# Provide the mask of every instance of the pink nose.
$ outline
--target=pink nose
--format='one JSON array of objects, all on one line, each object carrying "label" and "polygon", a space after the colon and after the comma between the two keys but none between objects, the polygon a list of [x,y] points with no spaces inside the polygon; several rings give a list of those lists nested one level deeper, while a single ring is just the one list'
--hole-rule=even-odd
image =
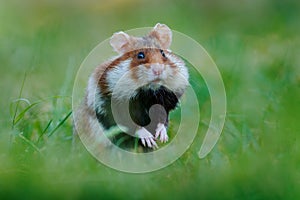
[{"label": "pink nose", "polygon": [[156,65],[152,67],[152,71],[154,75],[161,75],[163,71],[163,66],[157,65]]},{"label": "pink nose", "polygon": [[154,69],[152,70],[154,75],[160,75],[162,72],[162,70],[160,69]]}]

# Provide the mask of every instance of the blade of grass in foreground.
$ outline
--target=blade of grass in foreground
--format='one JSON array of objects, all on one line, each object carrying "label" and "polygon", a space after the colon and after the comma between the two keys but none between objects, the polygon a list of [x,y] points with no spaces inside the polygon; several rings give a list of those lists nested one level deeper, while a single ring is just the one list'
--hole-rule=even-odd
[{"label": "blade of grass in foreground", "polygon": [[46,132],[49,128],[53,121],[52,118],[51,121],[50,119],[48,123],[40,135],[38,139],[39,142],[41,138]]},{"label": "blade of grass in foreground", "polygon": [[33,103],[25,108],[20,114],[14,117],[13,122],[13,127],[22,119],[26,112],[36,105],[42,102],[43,101],[40,101]]},{"label": "blade of grass in foreground", "polygon": [[49,138],[52,134],[53,136],[53,134],[57,129],[63,125],[65,121],[69,118],[72,113],[72,111],[70,111],[58,124],[48,135]]},{"label": "blade of grass in foreground", "polygon": [[[17,113],[19,106],[20,101],[18,101],[17,100],[16,105],[13,118],[12,123],[12,129],[14,129],[16,116],[17,116]],[[27,76],[26,72],[25,72],[21,87],[19,94],[18,99],[21,99],[22,94],[25,83],[26,78]]]},{"label": "blade of grass in foreground", "polygon": [[35,150],[42,155],[43,155],[40,149],[33,143],[28,139],[27,138],[23,136],[23,132],[22,132],[19,134],[17,135],[22,139],[28,144]]}]

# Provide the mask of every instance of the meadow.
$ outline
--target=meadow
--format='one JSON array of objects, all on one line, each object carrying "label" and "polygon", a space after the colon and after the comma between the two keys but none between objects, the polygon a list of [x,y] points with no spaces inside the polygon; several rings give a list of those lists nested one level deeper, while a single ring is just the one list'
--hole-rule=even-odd
[{"label": "meadow", "polygon": [[[10,1],[0,0],[0,69],[1,107],[0,130],[0,199],[84,199],[88,198],[109,199],[275,199],[300,199],[299,187],[300,183],[300,56],[300,25],[300,4],[297,0],[279,1],[244,1],[222,0],[202,1],[193,0],[187,1],[174,0],[158,1],[117,0],[87,1],[54,1],[46,0]],[[170,28],[186,34],[201,44],[209,53],[219,69],[225,85],[227,97],[227,113],[225,125],[221,136],[213,151],[206,157],[200,160],[197,154],[206,130],[210,114],[210,104],[209,97],[202,79],[193,78],[191,83],[198,92],[201,112],[201,118],[197,138],[183,156],[166,168],[146,174],[133,174],[116,171],[105,166],[92,157],[81,143],[72,135],[72,89],[77,70],[84,59],[97,44],[108,38],[116,31],[154,26],[157,22],[166,23]]]}]

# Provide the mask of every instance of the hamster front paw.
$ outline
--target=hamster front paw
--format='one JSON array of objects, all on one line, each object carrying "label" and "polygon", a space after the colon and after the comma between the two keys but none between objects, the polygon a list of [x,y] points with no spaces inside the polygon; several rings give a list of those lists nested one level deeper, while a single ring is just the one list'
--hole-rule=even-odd
[{"label": "hamster front paw", "polygon": [[155,131],[156,131],[155,138],[156,140],[160,135],[160,141],[164,143],[166,143],[168,141],[168,137],[166,128],[164,124],[162,123],[158,123],[157,127]]},{"label": "hamster front paw", "polygon": [[141,139],[142,144],[146,147],[147,146],[154,149],[158,147],[155,141],[153,136],[148,130],[143,127],[140,127],[136,132],[136,136]]}]

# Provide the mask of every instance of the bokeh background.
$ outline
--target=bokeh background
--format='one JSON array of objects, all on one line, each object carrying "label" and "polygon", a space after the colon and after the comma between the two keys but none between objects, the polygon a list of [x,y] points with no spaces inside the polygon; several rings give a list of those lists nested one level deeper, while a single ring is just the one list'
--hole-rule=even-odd
[{"label": "bokeh background", "polygon": [[[96,198],[122,199],[159,198],[186,199],[198,198],[205,199],[300,199],[300,123],[300,40],[299,36],[300,24],[300,3],[296,0],[279,1],[249,0],[235,1],[231,0],[189,1],[170,0],[160,1],[155,0],[149,1],[128,0],[72,1],[44,0],[10,1],[0,0],[0,86],[1,90],[0,147],[0,199],[35,199],[39,198],[50,199],[56,198],[71,199]],[[197,152],[209,119],[209,99],[202,84],[197,84],[203,117],[200,123],[198,138],[181,158],[167,168],[149,174],[129,174],[118,172],[104,166],[95,160],[78,141],[74,151],[72,131],[71,104],[72,87],[76,72],[84,58],[97,44],[117,31],[152,26],[158,22],[164,23],[173,29],[186,34],[198,41],[209,53],[216,63],[223,77],[227,93],[228,111],[224,130],[218,143],[212,152],[205,159],[198,159]]]}]

